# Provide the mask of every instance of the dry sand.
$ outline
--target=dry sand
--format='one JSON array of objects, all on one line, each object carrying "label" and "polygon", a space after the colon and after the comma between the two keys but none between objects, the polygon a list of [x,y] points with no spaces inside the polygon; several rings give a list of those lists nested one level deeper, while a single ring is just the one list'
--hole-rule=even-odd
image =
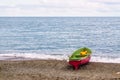
[{"label": "dry sand", "polygon": [[90,62],[89,64],[82,66],[80,66],[79,70],[73,70],[72,66],[71,66],[66,62],[68,61],[51,60],[27,60],[23,61],[0,61],[0,80],[120,80],[120,64],[106,63],[100,63]]}]

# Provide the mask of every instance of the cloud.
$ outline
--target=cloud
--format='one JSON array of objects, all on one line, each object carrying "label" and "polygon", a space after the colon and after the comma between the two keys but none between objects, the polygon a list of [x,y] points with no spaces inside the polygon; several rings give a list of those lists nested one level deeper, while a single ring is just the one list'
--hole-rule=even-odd
[{"label": "cloud", "polygon": [[26,1],[18,0],[1,0],[0,3],[0,16],[119,16],[120,12],[120,8],[119,10],[120,4],[119,6],[120,0],[24,0]]},{"label": "cloud", "polygon": [[[119,3],[120,2],[120,0],[90,0],[90,1],[94,1],[94,2],[101,2],[101,3],[104,3],[105,2]],[[88,0],[89,1],[89,0]]]}]

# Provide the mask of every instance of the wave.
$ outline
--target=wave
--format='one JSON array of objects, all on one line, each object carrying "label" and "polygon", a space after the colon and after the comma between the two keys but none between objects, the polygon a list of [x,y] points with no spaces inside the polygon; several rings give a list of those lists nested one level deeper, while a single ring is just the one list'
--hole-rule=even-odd
[{"label": "wave", "polygon": [[[9,53],[5,53],[7,54],[0,54],[0,60],[26,60],[39,59],[43,59],[47,60],[51,59],[60,60],[64,60],[68,61],[69,59],[69,55],[67,54],[45,54],[31,53],[11,53],[13,54]],[[118,56],[114,56],[100,55],[92,55],[90,62],[96,62],[111,63],[120,63],[120,57]]]}]

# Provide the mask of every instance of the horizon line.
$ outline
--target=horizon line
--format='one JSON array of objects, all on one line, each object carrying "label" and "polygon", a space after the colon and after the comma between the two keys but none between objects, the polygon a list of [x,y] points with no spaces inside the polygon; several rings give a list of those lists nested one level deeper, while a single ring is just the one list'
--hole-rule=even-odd
[{"label": "horizon line", "polygon": [[0,16],[1,17],[120,17],[120,16]]}]

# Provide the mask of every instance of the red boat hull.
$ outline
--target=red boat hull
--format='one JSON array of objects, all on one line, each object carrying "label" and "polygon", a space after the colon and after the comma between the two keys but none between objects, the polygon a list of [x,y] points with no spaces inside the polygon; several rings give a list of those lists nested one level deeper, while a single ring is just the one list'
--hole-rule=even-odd
[{"label": "red boat hull", "polygon": [[69,61],[69,64],[73,66],[75,66],[73,67],[77,70],[80,64],[81,65],[88,63],[90,60],[90,56],[82,60],[75,60]]}]

